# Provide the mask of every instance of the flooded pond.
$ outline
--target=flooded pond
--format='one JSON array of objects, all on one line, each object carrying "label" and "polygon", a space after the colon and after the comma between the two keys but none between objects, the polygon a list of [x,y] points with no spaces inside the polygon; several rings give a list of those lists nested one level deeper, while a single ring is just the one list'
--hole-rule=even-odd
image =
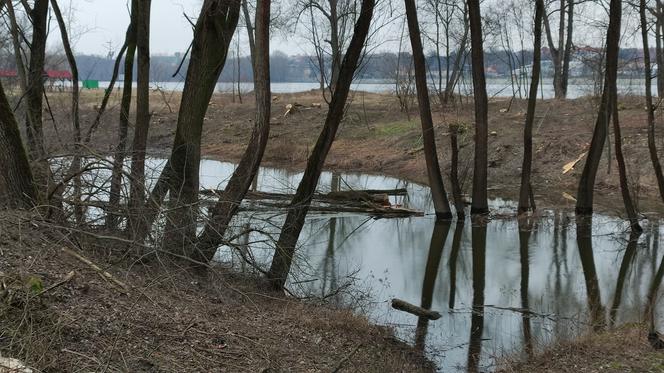
[{"label": "flooded pond", "polygon": [[[346,213],[336,214],[310,213],[300,239],[291,277],[287,286],[299,296],[322,296],[365,315],[374,323],[393,327],[397,337],[424,350],[442,371],[484,371],[494,369],[498,359],[508,354],[522,356],[539,351],[551,343],[572,338],[599,326],[608,326],[642,320],[651,289],[657,289],[662,273],[659,245],[661,229],[659,222],[644,223],[644,234],[630,239],[626,222],[607,216],[595,215],[590,226],[576,223],[570,211],[545,211],[531,223],[531,229],[520,230],[516,218],[492,218],[484,225],[435,222],[428,187],[389,177],[351,173],[333,174],[326,171],[321,178],[318,191],[407,188],[407,195],[390,197],[391,203],[424,211],[426,216],[394,219],[373,219],[364,215]],[[236,242],[261,266],[268,267],[284,216],[282,211],[258,208],[249,200],[233,224],[235,233],[251,228],[252,232],[240,236]],[[257,191],[293,193],[302,174],[279,169],[261,168],[256,183]],[[223,188],[235,167],[229,163],[202,161],[201,168],[201,188]],[[441,319],[430,321],[390,308],[393,297],[442,313]],[[238,250],[222,246],[217,253],[216,260],[251,270],[236,254]],[[492,200],[492,213],[513,213],[515,205],[508,201]],[[153,160],[151,166],[158,167],[159,161]]]}]

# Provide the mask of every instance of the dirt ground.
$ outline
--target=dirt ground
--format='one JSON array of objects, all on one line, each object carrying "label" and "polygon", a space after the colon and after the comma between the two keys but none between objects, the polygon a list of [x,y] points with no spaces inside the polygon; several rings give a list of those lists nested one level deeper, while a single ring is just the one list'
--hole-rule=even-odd
[{"label": "dirt ground", "polygon": [[[42,297],[54,315],[74,315],[67,319],[66,337],[57,343],[69,352],[39,360],[42,367],[52,366],[57,359],[66,359],[68,365],[95,369],[104,365],[117,369],[194,370],[259,371],[266,368],[299,371],[334,370],[338,364],[349,371],[412,371],[432,369],[419,356],[391,338],[389,331],[372,326],[345,311],[335,311],[265,293],[255,281],[238,280],[235,276],[221,270],[205,282],[151,267],[113,268],[113,272],[135,287],[129,296],[122,296],[78,261],[63,256],[49,239],[35,240],[32,250],[2,249],[7,273],[13,268],[23,268],[21,275],[39,274],[47,287],[72,269],[87,274]],[[415,107],[408,114],[401,111],[396,97],[386,95],[356,92],[325,165],[328,170],[385,174],[426,184],[420,127]],[[596,103],[591,97],[565,101],[539,100],[534,135],[534,165],[533,184],[538,207],[571,208],[584,158],[568,174],[561,173],[564,165],[578,158],[587,150],[595,121]],[[556,371],[664,371],[664,359],[646,346],[645,333],[638,327],[631,327],[558,346],[526,363],[505,363],[505,372]],[[271,134],[263,165],[301,170],[324,122],[326,106],[318,92],[273,95]],[[490,197],[517,198],[519,184],[526,101],[492,98],[489,109],[489,175]],[[641,212],[647,215],[662,211],[647,149],[646,113],[640,97],[621,97],[619,105],[624,148],[632,190]],[[204,157],[229,161],[239,160],[250,136],[254,117],[253,96],[245,94],[242,103],[220,93],[211,100],[204,128],[202,146]],[[443,110],[435,104],[436,140],[445,177],[449,175],[449,123],[461,124],[460,174],[465,192],[470,191],[472,179],[473,131],[472,101]],[[176,128],[179,93],[153,93],[149,149],[153,155],[168,155]],[[597,210],[616,215],[623,215],[616,164],[608,161],[607,151],[598,174],[595,199]],[[50,98],[56,126],[46,122],[50,150],[55,153],[68,153],[68,95],[52,94]],[[95,151],[109,154],[116,141],[119,93],[115,94],[90,147]],[[83,97],[82,122],[85,129],[91,122],[102,91],[85,92]],[[107,263],[109,254],[102,249],[94,259]],[[223,338],[229,346],[219,350],[217,337]],[[289,104],[299,104],[291,114],[284,115]],[[658,112],[658,128],[664,117]]]},{"label": "dirt ground", "polygon": [[552,347],[542,354],[526,362],[505,362],[497,371],[504,373],[521,373],[540,372],[563,373],[632,372],[664,372],[664,353],[653,349],[646,340],[647,329],[640,325],[627,325],[616,330],[599,334],[589,335],[572,342]]},{"label": "dirt ground", "polygon": [[[390,95],[353,92],[352,101],[326,163],[327,170],[379,173],[427,184],[419,120],[415,106],[408,115],[400,110],[397,98]],[[596,114],[596,102],[591,97],[565,101],[547,100],[538,102],[534,138],[533,186],[539,207],[572,207],[580,173],[585,161],[585,156],[570,173],[562,174],[563,166],[581,156],[589,146]],[[324,122],[327,106],[318,91],[295,94],[274,94],[270,138],[263,165],[301,170]],[[519,186],[526,101],[493,98],[489,106],[489,196],[516,199]],[[204,157],[230,161],[239,160],[249,139],[254,117],[254,103],[252,94],[244,94],[242,103],[227,94],[217,94],[211,99],[204,127],[202,148]],[[621,97],[619,105],[624,148],[632,190],[641,212],[646,213],[662,210],[647,149],[646,115],[642,97]],[[473,119],[472,102],[464,102],[443,110],[439,105],[433,105],[437,144],[445,180],[449,174],[450,159],[448,127],[449,123],[460,123],[464,131],[460,136],[460,176],[464,191],[469,192],[472,186],[473,136]],[[176,125],[180,97],[178,93],[154,93],[152,97],[152,120],[148,146],[153,154],[169,154]],[[596,205],[598,210],[617,215],[623,214],[616,163],[607,161],[614,153],[612,148],[603,158],[596,186]],[[118,105],[120,94],[116,91],[91,147],[102,152],[110,151],[117,138]],[[67,124],[69,96],[54,93],[51,99],[60,134],[51,136],[50,149],[58,153],[69,138]],[[92,121],[93,113],[101,98],[102,91],[84,91],[83,128]],[[291,114],[284,116],[288,104],[300,104]],[[660,128],[664,115],[658,115],[657,124]],[[47,132],[54,128],[46,122]],[[664,144],[661,139],[658,143],[664,151]]]},{"label": "dirt ground", "polygon": [[[33,215],[2,212],[0,218],[0,356],[17,358],[41,372],[107,371],[112,372],[351,372],[433,372],[433,367],[412,348],[394,338],[388,329],[371,325],[364,319],[346,311],[297,300],[269,291],[257,281],[220,268],[210,272],[205,278],[155,261],[145,264],[124,260],[127,249],[122,242],[84,235],[52,226]],[[62,248],[71,250],[98,265],[112,277],[105,276]],[[114,279],[126,285],[126,292]]]}]

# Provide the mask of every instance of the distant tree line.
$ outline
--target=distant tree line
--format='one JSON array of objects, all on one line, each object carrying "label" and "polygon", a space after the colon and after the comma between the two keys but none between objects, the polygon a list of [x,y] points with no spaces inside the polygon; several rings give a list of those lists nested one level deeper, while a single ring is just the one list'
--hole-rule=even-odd
[{"label": "distant tree line", "polygon": [[[270,55],[270,71],[273,82],[318,82],[317,67],[312,56],[299,55],[291,56],[277,50]],[[395,53],[389,52],[378,52],[367,57],[356,75],[356,79],[371,80],[394,81],[398,65],[409,67],[412,63],[412,53],[408,52]],[[485,52],[485,66],[490,76],[509,77],[511,72],[530,65],[533,57],[532,50],[512,52],[494,50]],[[161,82],[183,81],[189,59],[183,61],[180,53],[172,55],[153,55],[150,59],[150,81]],[[75,55],[80,78],[104,81],[111,80],[116,58],[96,55]],[[625,48],[620,50],[621,72],[625,74],[634,74],[642,71],[643,49]],[[592,77],[594,66],[602,56],[601,50],[594,51],[590,49],[577,52],[573,59],[577,64],[583,66],[575,76]],[[438,75],[438,66],[442,76],[446,76],[447,57],[440,55],[440,65],[436,59],[436,54],[432,51],[425,56],[428,75]],[[219,82],[231,82],[238,81],[237,67],[238,57],[230,56],[219,78]],[[244,82],[253,82],[253,74],[251,64],[251,56],[239,56],[239,81]],[[68,70],[66,56],[46,55],[46,68]],[[543,76],[550,79],[554,77],[553,62],[548,48],[542,50]],[[16,69],[16,60],[11,53],[6,53],[0,57],[0,69]],[[466,58],[461,69],[465,75],[470,76],[471,60]],[[458,52],[451,52],[449,59],[450,64],[454,63]],[[514,64],[510,64],[505,57],[506,53],[512,55]],[[173,76],[181,62],[184,62],[178,73]],[[136,66],[132,75],[136,77]],[[547,61],[552,68],[546,68]]]}]

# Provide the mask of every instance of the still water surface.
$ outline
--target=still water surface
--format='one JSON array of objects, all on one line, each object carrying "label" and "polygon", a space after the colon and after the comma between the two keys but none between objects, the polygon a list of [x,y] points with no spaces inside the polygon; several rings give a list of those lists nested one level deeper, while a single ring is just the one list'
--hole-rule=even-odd
[{"label": "still water surface", "polygon": [[[577,225],[572,214],[561,211],[547,211],[532,223],[532,230],[520,230],[515,218],[492,219],[485,225],[437,223],[432,215],[430,192],[427,187],[398,179],[374,175],[325,172],[318,186],[321,192],[333,190],[407,188],[408,196],[390,197],[393,203],[428,212],[424,217],[377,220],[354,214],[310,214],[301,236],[294,269],[288,286],[300,295],[328,296],[329,300],[352,306],[375,323],[394,327],[398,337],[425,350],[441,371],[486,371],[495,367],[496,359],[507,354],[524,355],[539,351],[552,342],[571,338],[594,327],[642,320],[649,293],[656,283],[654,277],[663,264],[659,247],[661,228],[658,221],[647,224],[642,235],[630,239],[625,222],[608,216],[596,215],[589,230],[585,224]],[[237,229],[255,228],[263,232],[253,232],[238,239],[261,266],[268,266],[283,218],[281,214],[256,208],[248,201],[246,210],[236,220]],[[292,192],[303,174],[270,168],[261,168],[256,190],[270,192]],[[202,161],[201,180],[203,188],[222,188],[235,167],[229,163]],[[394,297],[441,312],[443,318],[433,321],[420,320],[415,316],[391,309],[390,300]],[[216,259],[242,266],[231,248],[220,248]],[[508,201],[494,200],[491,207],[494,213],[512,212],[515,206]],[[334,293],[340,287],[344,287],[344,292]]]},{"label": "still water surface", "polygon": [[[488,78],[487,83],[487,94],[491,97],[508,97],[527,98],[529,85],[514,86],[514,90],[509,79],[499,78]],[[271,82],[272,93],[299,93],[319,89],[319,84],[315,82]],[[595,82],[589,79],[571,79],[568,89],[568,98],[577,98],[594,94],[596,87]],[[395,93],[395,82],[368,82],[359,80],[353,83],[351,90],[375,93]],[[618,80],[618,89],[620,94],[629,95],[645,95],[644,80],[636,78],[632,79],[622,78]],[[159,88],[165,91],[182,91],[185,82],[151,82],[151,89]],[[554,97],[553,83],[551,79],[544,79],[538,91],[538,97],[548,99]],[[464,80],[459,83],[457,93],[464,95],[472,95],[472,81]],[[217,84],[217,92],[230,93],[237,89],[237,83],[221,82]],[[241,82],[240,91],[245,93],[253,90],[253,82]],[[110,82],[100,82],[100,88],[107,88]],[[655,85],[653,85],[653,92],[657,92]],[[120,87],[121,83],[115,86]]]}]

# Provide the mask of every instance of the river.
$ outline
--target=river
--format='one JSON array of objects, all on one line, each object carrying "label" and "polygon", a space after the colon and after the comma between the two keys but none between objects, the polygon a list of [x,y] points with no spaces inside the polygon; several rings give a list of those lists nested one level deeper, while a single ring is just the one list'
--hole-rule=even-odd
[{"label": "river", "polygon": [[[528,89],[528,84],[512,89],[512,84],[508,79],[496,78],[487,78],[487,92],[490,97],[509,97],[526,98]],[[299,93],[319,89],[319,84],[315,82],[272,82],[271,87],[272,93]],[[568,98],[577,98],[595,94],[595,84],[593,80],[587,79],[571,79],[568,89]],[[360,80],[352,84],[352,90],[374,93],[394,93],[396,85],[392,82],[364,82]],[[645,91],[643,79],[619,78],[618,83],[619,94],[627,95],[643,95]],[[158,87],[165,91],[182,91],[185,82],[152,82],[153,90]],[[547,99],[554,97],[553,83],[551,79],[544,79],[540,87],[538,97]],[[457,91],[464,95],[472,95],[472,82],[468,80],[462,80]],[[236,89],[236,84],[225,82],[217,83],[217,92],[229,93]],[[245,93],[253,90],[253,83],[243,81],[240,85],[240,91]],[[100,82],[100,88],[108,87],[109,82]],[[657,93],[656,83],[653,83],[653,92]],[[117,83],[116,88],[121,86]]]}]

